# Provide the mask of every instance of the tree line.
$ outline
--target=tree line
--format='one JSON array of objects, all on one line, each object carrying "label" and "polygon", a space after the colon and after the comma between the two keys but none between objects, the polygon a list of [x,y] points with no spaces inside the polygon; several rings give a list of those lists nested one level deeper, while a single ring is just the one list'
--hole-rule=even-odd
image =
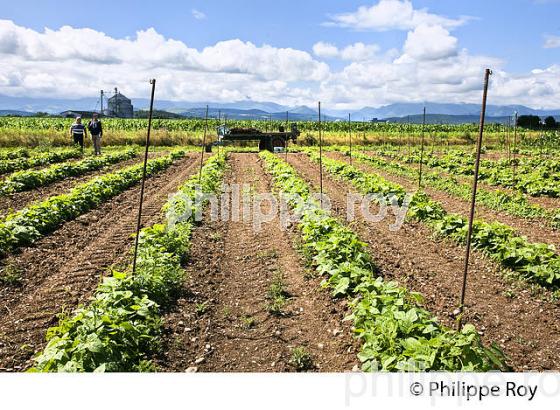
[{"label": "tree line", "polygon": [[543,128],[550,130],[558,129],[560,123],[552,116],[546,117],[543,122],[540,117],[536,115],[520,115],[517,120],[517,126],[525,128],[534,130]]}]

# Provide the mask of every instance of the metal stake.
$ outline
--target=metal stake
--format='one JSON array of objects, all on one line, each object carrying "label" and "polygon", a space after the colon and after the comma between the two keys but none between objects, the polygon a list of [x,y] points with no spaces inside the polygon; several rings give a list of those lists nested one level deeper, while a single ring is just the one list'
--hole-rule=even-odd
[{"label": "metal stake", "polygon": [[151,79],[150,84],[152,85],[150,107],[149,111],[148,124],[143,168],[143,172],[141,184],[141,188],[138,214],[136,231],[135,242],[134,254],[132,272],[133,276],[136,270],[138,249],[139,241],[139,235],[141,227],[141,222],[143,203],[146,176],[147,172],[147,166],[148,156],[150,141],[150,135],[152,122],[153,110],[154,97],[155,91],[156,79]]},{"label": "metal stake", "polygon": [[[288,157],[288,145],[289,139],[287,136],[285,139],[285,159],[287,163]],[[287,110],[286,113],[286,127],[285,131],[288,132],[289,126],[289,114]]]},{"label": "metal stake", "polygon": [[405,133],[409,150],[409,156],[413,155],[412,154],[412,148],[410,140],[411,136],[409,134],[410,130],[409,129],[410,116],[407,116],[407,124]]},{"label": "metal stake", "polygon": [[492,73],[490,69],[486,69],[485,72],[481,114],[480,115],[480,122],[479,133],[477,143],[477,150],[474,173],[473,185],[470,208],[469,221],[467,236],[465,260],[463,275],[463,280],[460,298],[458,326],[459,330],[461,328],[462,320],[462,314],[464,307],[467,279],[471,242],[473,223],[475,211],[476,198],[478,179],[481,151],[482,142],[485,118],[488,87],[489,77]]},{"label": "metal stake", "polygon": [[351,115],[349,112],[348,117],[348,125],[349,143],[349,151],[350,161],[350,165],[352,165],[352,142],[351,123]]},{"label": "metal stake", "polygon": [[515,162],[516,157],[517,137],[517,131],[518,117],[518,113],[516,110],[515,114],[514,123],[514,129],[513,150],[513,173],[514,181],[517,181],[516,175],[517,167],[516,160]]},{"label": "metal stake", "polygon": [[209,109],[207,104],[206,109],[205,120],[205,124],[203,138],[201,154],[201,157],[199,171],[199,186],[201,183],[202,170],[203,166],[204,154],[206,147],[206,140],[208,121],[208,113]]},{"label": "metal stake", "polygon": [[419,170],[419,179],[418,184],[419,190],[422,186],[422,176],[423,164],[424,144],[424,134],[425,130],[426,114],[426,107],[424,107],[423,112],[423,121],[421,135],[421,152]]},{"label": "metal stake", "polygon": [[320,166],[320,198],[321,210],[323,206],[323,177],[322,156],[322,142],[321,121],[321,102],[318,102],[319,127],[319,134],[320,162],[319,160]]}]

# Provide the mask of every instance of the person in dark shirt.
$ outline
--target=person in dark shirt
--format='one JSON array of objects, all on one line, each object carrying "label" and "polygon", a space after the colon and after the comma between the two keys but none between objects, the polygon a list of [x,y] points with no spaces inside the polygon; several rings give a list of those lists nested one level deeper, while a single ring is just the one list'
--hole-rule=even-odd
[{"label": "person in dark shirt", "polygon": [[88,129],[92,138],[95,155],[101,155],[101,148],[102,126],[101,121],[98,120],[98,114],[94,113],[92,119],[88,125]]},{"label": "person in dark shirt", "polygon": [[70,133],[73,138],[74,144],[79,144],[81,148],[82,152],[83,151],[84,145],[84,136],[87,136],[87,132],[86,128],[82,123],[81,117],[76,117],[76,121],[74,122],[70,128]]}]

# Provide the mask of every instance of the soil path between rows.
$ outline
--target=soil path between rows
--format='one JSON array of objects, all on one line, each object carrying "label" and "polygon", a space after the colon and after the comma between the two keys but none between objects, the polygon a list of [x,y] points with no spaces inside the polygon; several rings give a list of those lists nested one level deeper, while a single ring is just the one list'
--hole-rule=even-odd
[{"label": "soil path between rows", "polygon": [[[108,268],[124,266],[130,262],[130,251],[136,226],[139,191],[138,184],[97,208],[67,223],[53,233],[5,261],[11,268],[22,273],[20,287],[9,286],[0,288],[0,370],[19,371],[31,366],[31,356],[44,346],[45,330],[57,323],[57,316],[62,310],[69,312],[80,303],[84,303],[91,296],[102,276],[108,272]],[[159,174],[147,179],[146,184],[142,224],[148,226],[161,220],[160,210],[167,199],[188,177],[196,172],[197,164],[194,154],[190,154]]]},{"label": "soil path between rows", "polygon": [[[242,215],[239,220],[204,222],[194,230],[190,260],[186,267],[188,278],[184,286],[184,294],[178,301],[176,308],[165,317],[165,335],[163,353],[157,362],[162,371],[243,372],[280,372],[297,370],[291,361],[294,348],[302,348],[312,357],[311,371],[350,371],[357,363],[357,341],[353,338],[349,323],[342,320],[348,313],[346,301],[331,299],[328,290],[320,288],[320,278],[313,277],[306,268],[303,259],[292,247],[294,238],[299,236],[297,232],[282,229],[277,216],[258,231],[254,231],[251,219],[244,221]],[[230,167],[226,175],[226,184],[246,184],[251,195],[271,192],[271,181],[256,154],[232,154],[228,162]],[[279,280],[284,284],[287,298],[280,314],[271,313],[268,307],[271,302],[268,296],[272,283]],[[268,213],[270,202],[262,202],[262,213]]]},{"label": "soil path between rows", "polygon": [[[473,252],[469,269],[469,280],[466,297],[466,322],[474,323],[486,344],[497,343],[510,358],[509,362],[516,371],[560,369],[560,307],[558,302],[550,303],[550,293],[537,287],[529,288],[526,283],[518,281],[507,281],[497,265],[477,252]],[[359,212],[355,221],[349,224],[368,245],[375,262],[384,277],[395,280],[412,291],[420,292],[425,297],[425,306],[447,325],[453,326],[452,312],[457,307],[464,261],[464,248],[449,241],[435,239],[428,227],[418,223],[405,223],[399,230],[392,232],[388,226],[395,222],[391,214],[381,222],[367,222]],[[341,219],[346,217],[346,192],[357,192],[349,183],[337,180],[325,171],[323,185],[333,204],[333,210]],[[288,160],[305,180],[317,187],[319,183],[319,167],[303,154],[291,154]]]},{"label": "soil path between rows", "polygon": [[[545,221],[541,221],[521,218],[486,208],[482,204],[478,204],[476,208],[476,213],[475,218],[481,219],[489,223],[494,221],[498,221],[515,229],[518,234],[525,236],[532,242],[537,242],[555,245],[557,250],[560,250],[560,232],[552,229]],[[456,213],[468,218],[470,211],[470,203],[464,200],[440,190],[435,189],[425,186],[424,191],[434,200],[440,203],[448,213]],[[392,182],[396,183],[402,186],[409,192],[415,192],[418,188],[418,181],[414,181],[406,177],[398,176],[378,168],[373,164],[364,164],[357,161],[353,161],[353,165],[365,172],[373,172]],[[349,158],[339,153],[329,153],[328,156],[338,160],[349,162]]]},{"label": "soil path between rows", "polygon": [[[560,198],[556,198],[547,196],[536,196],[526,195],[527,201],[535,205],[538,205],[548,210],[553,211],[560,209]],[[472,176],[453,174],[438,167],[430,167],[426,166],[426,171],[436,172],[442,176],[451,176],[463,183],[472,184]],[[480,188],[490,191],[501,191],[506,192],[512,195],[519,194],[521,191],[499,185],[493,185],[483,180],[479,181]],[[402,162],[390,157],[380,155],[386,160],[401,164],[403,166],[411,166],[411,164],[407,163]],[[413,166],[418,166],[418,164],[412,164]]]},{"label": "soil path between rows", "polygon": [[[17,193],[7,196],[0,197],[0,218],[6,216],[8,213],[19,210],[32,203],[47,199],[49,197],[66,193],[77,185],[85,182],[95,177],[114,172],[135,164],[139,163],[144,159],[137,155],[135,158],[123,161],[79,176],[66,178],[64,180],[55,182],[42,187],[38,187],[31,190]],[[154,158],[161,155],[161,153],[150,153],[150,158]]]}]

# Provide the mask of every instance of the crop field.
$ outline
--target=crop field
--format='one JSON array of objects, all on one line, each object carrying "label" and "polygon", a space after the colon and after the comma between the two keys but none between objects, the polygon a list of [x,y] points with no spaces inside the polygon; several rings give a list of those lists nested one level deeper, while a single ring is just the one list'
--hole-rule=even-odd
[{"label": "crop field", "polygon": [[[48,118],[0,117],[0,159],[2,147],[35,147],[43,145],[56,146],[66,146],[68,142],[68,131],[74,119]],[[354,122],[350,125],[355,144],[363,145],[388,143],[394,145],[419,144],[423,126],[418,124],[371,122]],[[160,146],[201,144],[206,120],[193,118],[191,119],[154,119],[153,124],[153,143]],[[513,148],[532,147],[557,147],[560,140],[559,131],[539,131],[519,129],[514,142],[513,129],[497,124],[489,124],[486,128],[486,143],[504,148],[508,144],[515,144]],[[478,124],[427,124],[425,128],[427,143],[433,145],[474,145],[478,130]],[[107,118],[104,122],[104,135],[105,143],[111,145],[143,144],[147,123],[147,119],[129,119]],[[344,121],[322,123],[323,139],[324,144],[347,144],[349,125]],[[211,129],[221,124],[225,124],[230,127],[272,129],[285,125],[285,121],[234,120],[209,118],[209,125]],[[301,121],[296,123],[301,132],[300,145],[317,145],[319,124],[313,121]]]},{"label": "crop field", "polygon": [[[137,260],[133,261],[143,163],[145,120],[107,120],[109,131],[102,156],[68,146],[67,119],[0,118],[0,371],[28,372],[327,372],[364,371],[560,371],[560,162],[556,143],[558,136],[520,130],[514,147],[501,126],[489,126],[482,156],[464,310],[459,310],[474,162],[476,126],[427,126],[424,147],[420,146],[422,129],[413,125],[356,123],[351,126],[334,122],[325,124],[325,146],[318,148],[317,123],[298,123],[302,135],[281,153],[259,152],[254,145],[215,147],[212,153],[202,153],[200,136],[204,129],[201,120],[158,120],[153,124],[157,148],[149,149]],[[249,125],[264,128],[271,125],[264,122]],[[422,165],[422,186],[418,182]]]}]

